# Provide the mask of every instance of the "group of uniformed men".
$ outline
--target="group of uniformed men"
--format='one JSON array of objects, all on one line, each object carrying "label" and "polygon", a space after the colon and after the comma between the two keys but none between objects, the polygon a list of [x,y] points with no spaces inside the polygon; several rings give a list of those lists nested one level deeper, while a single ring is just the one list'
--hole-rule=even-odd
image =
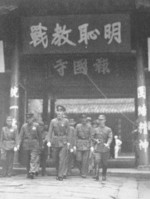
[{"label": "group of uniformed men", "polygon": [[102,180],[106,180],[107,167],[107,163],[109,158],[110,145],[113,137],[111,128],[110,128],[105,125],[106,119],[105,115],[99,115],[97,122],[93,125],[90,124],[86,115],[82,114],[81,118],[81,122],[75,125],[75,121],[73,119],[69,119],[65,117],[65,107],[58,105],[56,108],[56,118],[52,119],[48,130],[48,125],[44,127],[43,123],[38,124],[34,122],[34,115],[31,113],[27,114],[27,122],[22,125],[20,133],[18,138],[14,139],[14,150],[19,150],[17,149],[22,148],[27,158],[27,177],[32,179],[38,174],[40,166],[40,160],[41,158],[42,175],[46,175],[45,174],[47,155],[48,151],[52,151],[56,167],[57,175],[56,179],[61,181],[71,174],[71,170],[73,165],[74,157],[75,157],[76,166],[79,168],[80,174],[82,178],[86,178],[88,174],[89,170],[89,166],[92,162],[92,166],[95,172],[93,178],[99,181],[99,176],[100,164],[102,168]]}]

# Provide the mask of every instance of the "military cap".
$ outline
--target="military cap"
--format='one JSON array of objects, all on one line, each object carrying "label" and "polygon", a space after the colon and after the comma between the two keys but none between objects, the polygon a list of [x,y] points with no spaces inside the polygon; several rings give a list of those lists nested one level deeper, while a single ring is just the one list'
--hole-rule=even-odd
[{"label": "military cap", "polygon": [[98,119],[101,120],[105,120],[106,119],[105,115],[99,115]]},{"label": "military cap", "polygon": [[87,121],[92,121],[92,118],[91,117],[87,117]]},{"label": "military cap", "polygon": [[65,112],[66,110],[66,108],[65,107],[61,105],[57,105],[56,108],[57,111],[61,111]]},{"label": "military cap", "polygon": [[30,119],[31,118],[35,115],[32,113],[26,113],[26,118]]}]

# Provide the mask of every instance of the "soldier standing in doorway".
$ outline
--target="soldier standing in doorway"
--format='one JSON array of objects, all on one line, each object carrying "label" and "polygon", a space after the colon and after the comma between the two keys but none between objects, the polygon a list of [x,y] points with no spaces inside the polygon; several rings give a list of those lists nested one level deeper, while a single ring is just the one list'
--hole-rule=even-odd
[{"label": "soldier standing in doorway", "polygon": [[75,130],[76,140],[76,148],[77,146],[76,158],[77,164],[80,171],[80,174],[82,178],[86,178],[88,171],[89,156],[90,152],[91,143],[92,129],[91,125],[87,124],[87,118],[85,114],[83,114],[81,118],[82,122],[78,124],[77,125]]},{"label": "soldier standing in doorway", "polygon": [[98,118],[99,122],[99,126],[96,128],[95,129],[92,138],[94,146],[95,163],[96,171],[96,175],[93,177],[97,180],[99,180],[99,169],[101,163],[102,165],[102,180],[104,181],[106,180],[107,168],[108,161],[110,154],[110,145],[112,141],[113,136],[111,128],[110,128],[105,125],[106,119],[105,115],[100,115]]},{"label": "soldier standing in doorway", "polygon": [[68,149],[70,144],[68,141],[69,126],[69,122],[67,118],[64,118],[64,113],[66,110],[64,106],[58,105],[56,108],[57,117],[51,120],[48,133],[48,141],[47,145],[48,147],[52,147],[53,151],[53,157],[55,157],[55,161],[57,173],[57,180],[62,181],[64,178],[65,169],[67,158]]},{"label": "soldier standing in doorway", "polygon": [[2,173],[1,177],[7,177],[5,176],[11,177],[12,175],[13,164],[14,156],[14,151],[17,151],[18,149],[18,132],[17,127],[12,125],[12,122],[13,120],[11,116],[8,116],[6,120],[6,124],[2,129],[0,143],[1,152],[2,168]]},{"label": "soldier standing in doorway", "polygon": [[39,124],[34,122],[34,114],[32,113],[27,113],[26,115],[27,123],[26,123],[22,125],[19,137],[19,143],[20,145],[23,149],[23,151],[27,158],[26,166],[27,168],[27,178],[31,178],[32,179],[38,174],[39,164],[39,158],[42,147],[42,140],[41,133],[40,129]]}]

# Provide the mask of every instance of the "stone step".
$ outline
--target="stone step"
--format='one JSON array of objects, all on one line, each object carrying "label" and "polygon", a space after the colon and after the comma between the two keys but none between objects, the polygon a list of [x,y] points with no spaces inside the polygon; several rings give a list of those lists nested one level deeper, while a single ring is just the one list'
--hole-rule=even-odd
[{"label": "stone step", "polygon": [[109,159],[108,162],[108,166],[111,168],[134,168],[134,161],[135,163],[134,157],[130,156],[132,157],[125,157],[121,156],[116,159]]}]

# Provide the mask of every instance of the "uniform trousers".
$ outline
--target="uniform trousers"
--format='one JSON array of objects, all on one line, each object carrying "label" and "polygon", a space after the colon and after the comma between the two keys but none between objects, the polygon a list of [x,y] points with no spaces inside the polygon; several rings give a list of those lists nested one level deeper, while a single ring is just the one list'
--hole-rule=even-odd
[{"label": "uniform trousers", "polygon": [[35,174],[37,172],[39,172],[40,160],[40,150],[36,149],[31,149],[33,150],[26,150],[25,152],[27,156],[27,163],[26,165],[27,171],[28,176],[30,173]]},{"label": "uniform trousers", "polygon": [[70,152],[68,149],[67,155],[67,159],[64,173],[65,176],[70,175],[71,175],[72,171],[72,169],[74,166],[75,155],[74,152]]},{"label": "uniform trousers", "polygon": [[48,155],[48,149],[45,143],[44,147],[41,152],[40,157],[40,162],[42,171],[42,175],[45,175],[46,169],[46,163]]},{"label": "uniform trousers", "polygon": [[82,150],[77,150],[76,156],[77,164],[78,167],[80,171],[80,173],[82,176],[86,176],[88,172],[88,168],[89,158],[90,151],[88,150],[80,151]]},{"label": "uniform trousers", "polygon": [[2,149],[1,153],[2,167],[2,175],[4,176],[8,176],[6,175],[11,176],[12,174],[13,167],[14,155],[14,150],[6,150]]},{"label": "uniform trousers", "polygon": [[99,168],[101,165],[102,171],[102,175],[105,176],[106,176],[108,164],[108,160],[110,156],[110,155],[109,151],[105,152],[95,152],[94,154],[95,158],[96,170],[96,176],[99,176]]},{"label": "uniform trousers", "polygon": [[56,167],[57,175],[59,177],[63,177],[65,173],[66,168],[66,164],[68,156],[68,150],[67,145],[65,145],[61,147],[53,147],[53,156]]}]

